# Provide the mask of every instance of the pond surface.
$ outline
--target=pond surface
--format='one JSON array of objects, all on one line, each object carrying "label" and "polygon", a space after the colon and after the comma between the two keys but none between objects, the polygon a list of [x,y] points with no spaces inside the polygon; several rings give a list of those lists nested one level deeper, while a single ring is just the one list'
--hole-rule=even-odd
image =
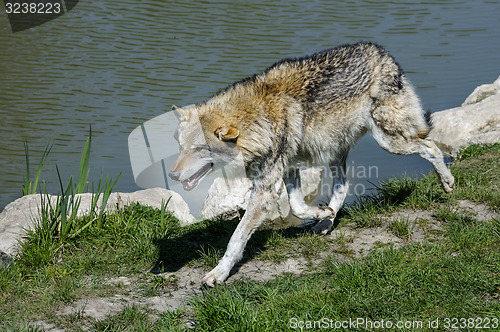
[{"label": "pond surface", "polygon": [[[203,100],[232,82],[261,71],[279,59],[307,54],[342,44],[363,40],[376,42],[386,47],[402,66],[415,86],[424,106],[434,111],[458,106],[477,85],[494,81],[500,73],[500,1],[408,1],[396,2],[374,1],[218,1],[148,1],[111,0],[99,2],[82,0],[68,13],[52,21],[25,31],[12,33],[5,13],[0,14],[0,202],[0,208],[21,195],[25,166],[23,139],[30,143],[32,173],[47,143],[54,143],[42,176],[51,192],[57,192],[56,164],[64,181],[77,174],[80,156],[91,125],[92,129],[91,180],[97,182],[100,172],[111,177],[122,173],[116,189],[122,192],[138,190],[132,174],[127,143],[128,135],[138,126],[170,109],[172,104],[187,105]],[[430,165],[418,157],[393,156],[382,150],[367,135],[351,153],[348,164],[356,171],[363,167],[377,167],[370,175],[350,174],[353,194],[366,192],[378,181],[404,173],[420,175],[430,170]],[[195,213],[199,210],[199,198],[189,202]],[[347,199],[353,202],[354,194]]]}]

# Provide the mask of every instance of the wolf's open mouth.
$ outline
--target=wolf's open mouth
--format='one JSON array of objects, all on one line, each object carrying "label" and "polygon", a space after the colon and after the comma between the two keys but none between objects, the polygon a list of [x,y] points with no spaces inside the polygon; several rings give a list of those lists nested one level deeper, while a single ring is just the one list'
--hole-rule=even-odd
[{"label": "wolf's open mouth", "polygon": [[213,163],[209,163],[205,165],[202,168],[192,176],[186,180],[182,181],[182,183],[184,190],[189,191],[196,187],[201,179],[212,169],[213,165]]}]

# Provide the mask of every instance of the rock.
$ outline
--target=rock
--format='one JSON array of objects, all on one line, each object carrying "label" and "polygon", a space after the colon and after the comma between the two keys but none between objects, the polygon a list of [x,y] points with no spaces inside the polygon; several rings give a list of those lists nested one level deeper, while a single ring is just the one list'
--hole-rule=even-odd
[{"label": "rock", "polygon": [[[219,217],[230,219],[240,216],[247,206],[251,195],[252,183],[250,179],[246,178],[217,178],[210,188],[202,208],[201,217],[209,219]],[[307,196],[316,196],[318,188],[321,182],[322,169],[318,167],[300,169],[301,183],[301,189],[307,200],[312,198]],[[274,214],[270,216],[270,220],[275,221],[290,218],[292,218],[286,190],[283,180],[279,180],[276,184],[279,196],[277,202],[278,208]]]},{"label": "rock", "polygon": [[494,83],[490,84],[484,84],[476,88],[466,99],[462,105],[463,106],[477,103],[489,97],[499,93],[500,89],[500,76]]},{"label": "rock", "polygon": [[[40,209],[42,198],[46,200],[48,196],[39,194],[30,195],[24,196],[7,205],[4,210],[0,213],[0,252],[12,256],[15,252],[17,243],[21,240],[27,229],[32,229],[33,225],[40,220]],[[172,212],[175,217],[179,219],[182,225],[187,225],[196,222],[196,219],[191,215],[187,204],[178,193],[162,188],[153,188],[130,193],[112,193],[110,196],[106,205],[106,211],[114,211],[125,206],[133,202],[137,202],[143,205],[161,208],[162,202],[168,202],[166,209]],[[77,216],[88,215],[90,212],[93,194],[78,194],[77,197],[81,199],[81,203],[77,212]],[[52,205],[57,201],[57,195],[48,195]],[[5,258],[2,254],[1,259],[2,264],[9,261]],[[99,210],[102,203],[102,196],[98,202],[97,207]]]},{"label": "rock", "polygon": [[468,97],[461,107],[454,108],[438,112],[432,114],[433,127],[428,137],[433,140],[440,147],[444,154],[452,158],[456,157],[460,148],[471,144],[490,143],[495,143],[500,141],[500,77],[493,84],[483,85],[475,89],[473,93]]},{"label": "rock", "polygon": [[219,216],[228,219],[232,219],[238,217],[241,211],[245,210],[250,198],[252,183],[249,178],[236,178],[226,179],[218,176],[214,181],[208,191],[207,196],[202,206],[201,217],[204,219],[212,219]]},{"label": "rock", "polygon": [[33,224],[33,220],[37,220],[39,213],[40,199],[40,195],[27,195],[29,196],[24,196],[8,204],[0,214],[0,251],[3,251],[5,254],[10,255],[14,254],[17,243],[21,240],[25,233],[25,229],[30,229]]},{"label": "rock", "polygon": [[10,266],[10,264],[12,260],[12,258],[8,255],[2,251],[0,251],[0,267],[6,267]]}]

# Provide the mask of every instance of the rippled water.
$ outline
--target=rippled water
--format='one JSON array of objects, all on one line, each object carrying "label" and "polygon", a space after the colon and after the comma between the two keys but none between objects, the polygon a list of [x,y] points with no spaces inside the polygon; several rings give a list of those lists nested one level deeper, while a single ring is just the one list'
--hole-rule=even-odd
[{"label": "rippled water", "polygon": [[[500,73],[500,1],[405,1],[401,2],[363,1],[224,1],[199,2],[195,1],[80,1],[76,7],[62,17],[32,29],[16,33],[11,32],[6,15],[0,15],[0,208],[21,194],[24,170],[23,138],[29,142],[33,158],[32,163],[36,163],[47,143],[53,141],[54,145],[42,177],[50,182],[49,189],[55,191],[56,163],[66,179],[77,172],[80,155],[91,124],[93,133],[91,178],[96,180],[101,170],[108,175],[122,174],[117,189],[122,192],[136,190],[128,157],[127,138],[130,132],[142,123],[170,109],[172,104],[185,105],[200,101],[234,81],[262,70],[281,58],[306,54],[345,43],[368,40],[382,44],[396,57],[417,89],[425,107],[437,110],[459,105],[477,85],[494,81]],[[379,170],[375,177],[353,180],[353,187],[359,183],[365,188],[390,175],[421,173],[430,169],[429,164],[417,157],[392,156],[382,150],[369,138],[364,138],[350,156],[351,166],[376,165]]]}]

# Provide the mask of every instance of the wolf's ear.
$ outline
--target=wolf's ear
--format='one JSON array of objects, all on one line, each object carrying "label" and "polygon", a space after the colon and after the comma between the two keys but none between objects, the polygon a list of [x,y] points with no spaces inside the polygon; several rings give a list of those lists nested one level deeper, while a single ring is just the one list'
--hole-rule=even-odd
[{"label": "wolf's ear", "polygon": [[182,122],[185,121],[189,120],[189,115],[190,113],[185,109],[179,107],[173,104],[172,109],[178,120]]},{"label": "wolf's ear", "polygon": [[239,135],[239,130],[229,125],[224,125],[224,126],[217,128],[214,132],[215,136],[220,140],[226,142],[236,142],[237,139]]}]

